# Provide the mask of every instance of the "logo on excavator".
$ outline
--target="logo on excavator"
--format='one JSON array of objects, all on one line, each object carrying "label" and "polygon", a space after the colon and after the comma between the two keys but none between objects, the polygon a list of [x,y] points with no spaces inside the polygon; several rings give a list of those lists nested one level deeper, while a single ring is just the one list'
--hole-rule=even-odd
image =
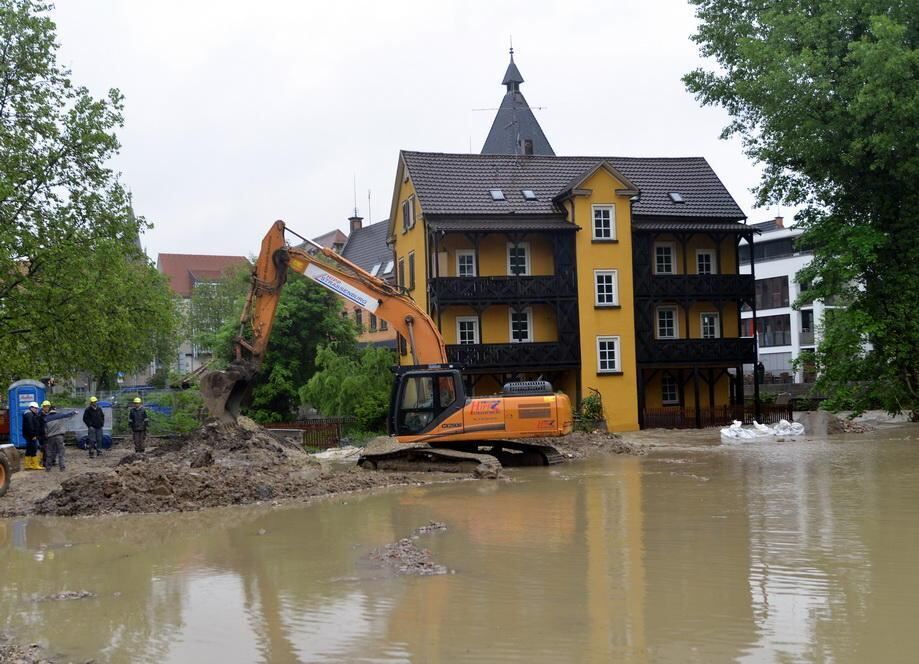
[{"label": "logo on excavator", "polygon": [[473,414],[498,414],[500,411],[501,400],[475,400],[472,405],[471,412]]},{"label": "logo on excavator", "polygon": [[378,307],[378,303],[377,299],[349,285],[348,283],[313,264],[309,264],[304,275],[336,293],[342,297],[371,312],[375,312]]}]

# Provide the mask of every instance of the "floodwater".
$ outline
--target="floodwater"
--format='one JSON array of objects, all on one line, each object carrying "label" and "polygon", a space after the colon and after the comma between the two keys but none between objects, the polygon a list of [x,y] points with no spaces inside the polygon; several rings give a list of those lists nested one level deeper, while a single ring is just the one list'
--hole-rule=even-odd
[{"label": "floodwater", "polygon": [[[912,662],[919,651],[919,427],[898,424],[867,434],[797,442],[728,446],[708,444],[709,433],[672,434],[684,444],[642,457],[616,457],[548,469],[514,469],[512,483],[470,482],[338,498],[300,507],[216,510],[196,514],[84,519],[28,519],[0,521],[0,628],[22,643],[40,642],[64,660],[111,662],[728,662]],[[449,529],[417,540],[454,573],[433,577],[403,577],[374,566],[367,556],[373,548],[394,541],[431,520],[444,521]],[[96,592],[92,599],[42,601],[38,598],[66,590]]]}]

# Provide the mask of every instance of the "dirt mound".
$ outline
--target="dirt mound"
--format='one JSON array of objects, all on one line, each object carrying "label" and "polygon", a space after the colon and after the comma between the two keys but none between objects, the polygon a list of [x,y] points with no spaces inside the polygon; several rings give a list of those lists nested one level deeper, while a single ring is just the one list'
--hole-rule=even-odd
[{"label": "dirt mound", "polygon": [[421,536],[444,531],[448,528],[444,523],[432,521],[427,525],[415,529],[410,537],[400,539],[396,542],[375,549],[370,555],[371,559],[404,575],[417,575],[424,576],[443,575],[448,573],[447,568],[443,565],[433,562],[431,550],[419,548],[414,542]]},{"label": "dirt mound", "polygon": [[355,467],[324,471],[321,465],[296,444],[275,437],[245,418],[234,424],[211,422],[185,438],[159,443],[144,454],[128,453],[112,469],[80,474],[64,480],[60,487],[35,503],[35,511],[40,514],[70,516],[128,512],[180,512],[212,507],[291,499],[303,499],[330,494],[364,490],[386,486],[439,482],[455,478],[444,473],[388,472],[365,470]]},{"label": "dirt mound", "polygon": [[575,432],[561,438],[554,438],[540,439],[544,444],[553,445],[565,457],[570,460],[585,459],[600,456],[624,454],[639,456],[644,455],[648,452],[643,446],[624,441],[615,433],[599,432]]},{"label": "dirt mound", "polygon": [[146,454],[128,454],[109,472],[83,474],[64,481],[60,487],[37,504],[37,511],[42,514],[75,515],[115,512],[146,512],[183,511],[215,506],[253,502],[297,494],[303,484],[320,475],[320,467],[303,450],[275,438],[249,421],[242,420],[239,424],[209,423],[190,436],[158,446]]}]

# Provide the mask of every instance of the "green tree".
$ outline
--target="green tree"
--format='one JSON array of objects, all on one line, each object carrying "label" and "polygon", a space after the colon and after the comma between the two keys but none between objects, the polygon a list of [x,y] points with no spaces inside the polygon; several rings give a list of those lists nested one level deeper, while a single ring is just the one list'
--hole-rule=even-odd
[{"label": "green tree", "polygon": [[390,368],[397,362],[392,350],[366,346],[358,354],[342,353],[330,345],[320,348],[316,360],[318,370],[300,392],[301,402],[311,404],[325,416],[355,416],[362,431],[377,432],[385,430],[385,423],[388,412],[390,395],[394,378]]},{"label": "green tree", "polygon": [[251,266],[245,265],[229,271],[221,278],[212,283],[200,283],[195,285],[184,316],[184,330],[186,338],[201,348],[212,349],[221,343],[221,331],[228,322],[238,321],[250,284]]},{"label": "green tree", "polygon": [[55,25],[48,16],[50,5],[36,0],[0,0],[0,380],[51,373],[60,375],[87,369],[98,375],[139,369],[170,344],[175,326],[167,289],[141,251],[137,239],[148,224],[132,214],[129,197],[108,165],[120,147],[114,130],[122,125],[122,96],[114,88],[102,99],[94,99],[85,88],[72,84],[69,72],[56,62]]},{"label": "green tree", "polygon": [[[307,383],[316,371],[316,359],[319,346],[332,345],[343,353],[355,353],[357,330],[353,322],[344,316],[341,301],[331,292],[300,275],[291,273],[280,297],[271,336],[262,366],[254,384],[251,403],[247,411],[247,415],[260,422],[284,421],[295,417],[299,402],[298,389]],[[232,355],[232,339],[238,332],[238,313],[222,327],[215,351],[228,360]]]},{"label": "green tree", "polygon": [[760,205],[779,201],[803,207],[797,218],[805,231],[800,241],[814,251],[814,260],[798,277],[812,286],[807,295],[823,299],[835,296],[845,306],[824,322],[825,337],[817,354],[820,387],[831,395],[835,406],[861,409],[879,401],[888,411],[919,413],[919,211],[919,54],[917,50],[919,7],[915,0],[828,0],[805,2],[786,0],[692,0],[700,23],[694,39],[719,66],[715,72],[697,68],[683,80],[704,104],[723,106],[732,117],[722,136],[740,135],[748,155],[765,166],[757,192]]}]

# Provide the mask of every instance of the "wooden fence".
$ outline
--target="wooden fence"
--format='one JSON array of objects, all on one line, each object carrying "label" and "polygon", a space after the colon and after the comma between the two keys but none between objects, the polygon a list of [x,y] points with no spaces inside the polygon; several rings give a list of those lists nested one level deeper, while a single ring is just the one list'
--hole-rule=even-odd
[{"label": "wooden fence", "polygon": [[777,424],[781,419],[792,420],[792,405],[760,404],[759,417],[756,417],[754,407],[750,405],[723,406],[711,408],[707,407],[699,409],[698,418],[695,408],[668,407],[660,408],[646,408],[643,412],[643,428],[685,428],[727,426],[737,419],[750,426],[755,418],[760,424]]},{"label": "wooden fence", "polygon": [[300,431],[302,435],[302,441],[305,446],[326,449],[339,446],[346,428],[357,421],[352,417],[330,417],[288,422],[273,423],[265,425],[265,429],[274,430]]}]

